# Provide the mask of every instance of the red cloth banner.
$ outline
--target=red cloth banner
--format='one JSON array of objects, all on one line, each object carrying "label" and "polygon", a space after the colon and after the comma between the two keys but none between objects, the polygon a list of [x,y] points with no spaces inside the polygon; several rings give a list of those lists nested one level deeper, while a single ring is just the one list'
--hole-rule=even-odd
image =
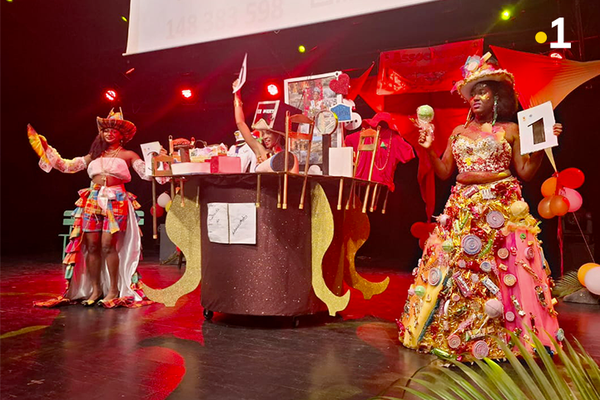
[{"label": "red cloth banner", "polygon": [[425,92],[450,91],[456,82],[463,79],[460,70],[469,55],[482,55],[483,49],[483,38],[475,40],[451,43],[436,46],[381,52],[380,57],[377,85],[377,95],[386,95]]}]

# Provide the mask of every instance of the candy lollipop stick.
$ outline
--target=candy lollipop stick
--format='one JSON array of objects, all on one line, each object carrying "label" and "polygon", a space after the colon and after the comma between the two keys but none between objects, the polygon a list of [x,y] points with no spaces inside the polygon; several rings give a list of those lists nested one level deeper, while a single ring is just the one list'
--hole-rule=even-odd
[{"label": "candy lollipop stick", "polygon": [[416,125],[420,132],[419,143],[425,148],[429,148],[434,140],[434,126],[432,123],[434,116],[434,111],[432,107],[428,105],[422,105],[417,108],[417,120],[412,120],[415,125]]}]

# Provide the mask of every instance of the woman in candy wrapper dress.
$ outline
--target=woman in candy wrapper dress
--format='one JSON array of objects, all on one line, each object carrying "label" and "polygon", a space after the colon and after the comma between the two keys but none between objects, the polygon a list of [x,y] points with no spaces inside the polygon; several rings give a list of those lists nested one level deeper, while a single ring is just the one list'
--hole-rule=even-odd
[{"label": "woman in candy wrapper dress", "polygon": [[86,169],[92,181],[90,188],[80,190],[73,216],[75,220],[64,260],[67,288],[63,295],[55,299],[35,303],[36,306],[51,307],[80,301],[86,306],[98,304],[108,308],[119,306],[138,306],[148,302],[139,288],[137,268],[141,252],[141,237],[136,216],[135,209],[140,207],[132,194],[125,191],[124,184],[132,179],[128,168],[132,167],[143,180],[152,180],[145,173],[145,164],[135,152],[124,149],[123,145],[131,140],[136,132],[136,126],[131,122],[123,119],[122,113],[111,111],[107,118],[97,117],[98,135],[92,145],[88,155],[70,160],[63,159],[55,149],[48,145],[44,137],[38,134],[28,125],[28,136],[32,146],[40,158],[40,167],[47,172],[54,168],[64,173],[74,173]]},{"label": "woman in candy wrapper dress", "polygon": [[[399,327],[399,341],[406,347],[458,359],[502,358],[503,354],[493,337],[506,338],[505,328],[516,333],[528,348],[533,351],[526,327],[537,333],[549,351],[553,348],[546,331],[560,341],[564,335],[558,324],[551,294],[550,271],[537,238],[539,231],[538,222],[529,212],[529,206],[522,200],[520,183],[511,173],[510,166],[526,182],[536,173],[543,159],[543,151],[521,156],[518,126],[510,121],[517,109],[513,75],[489,62],[489,53],[482,57],[469,57],[463,69],[464,80],[457,83],[456,87],[471,106],[466,125],[454,129],[441,160],[429,146],[428,153],[436,175],[444,180],[450,177],[456,164],[459,174],[443,213],[437,219],[437,225],[425,244],[423,255],[415,269],[415,281],[410,287]],[[563,127],[556,123],[554,133],[559,136]],[[426,132],[422,132],[421,145],[427,143]]]}]

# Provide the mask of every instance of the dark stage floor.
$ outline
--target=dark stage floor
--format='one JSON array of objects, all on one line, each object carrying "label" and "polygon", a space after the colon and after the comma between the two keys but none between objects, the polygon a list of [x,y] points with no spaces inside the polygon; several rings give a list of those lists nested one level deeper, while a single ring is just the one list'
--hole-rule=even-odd
[{"label": "dark stage floor", "polygon": [[[256,318],[216,315],[211,323],[203,320],[199,289],[181,299],[173,309],[156,304],[136,309],[110,310],[72,306],[55,309],[32,308],[32,302],[60,294],[63,288],[60,264],[3,259],[2,264],[1,299],[1,399],[48,399],[365,399],[380,393],[397,381],[403,384],[416,370],[432,361],[434,357],[413,352],[398,346],[394,319],[399,315],[411,277],[378,268],[363,271],[364,276],[377,282],[390,274],[391,282],[387,291],[368,302],[353,290],[349,307],[337,318],[320,316],[301,318],[299,327],[293,328],[291,319]],[[560,304],[558,308],[561,324],[568,335],[575,335],[596,359],[600,361],[600,307]],[[145,260],[140,267],[145,283],[155,287],[163,287],[177,280],[182,273],[176,266],[161,266],[152,260]]]}]

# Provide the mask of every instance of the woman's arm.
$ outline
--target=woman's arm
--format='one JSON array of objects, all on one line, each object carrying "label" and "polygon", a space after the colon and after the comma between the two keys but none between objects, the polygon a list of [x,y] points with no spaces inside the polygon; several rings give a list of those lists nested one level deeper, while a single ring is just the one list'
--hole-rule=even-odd
[{"label": "woman's arm", "polygon": [[[510,123],[505,128],[508,140],[512,147],[513,165],[518,176],[524,181],[530,181],[535,175],[539,168],[543,159],[544,153],[543,151],[539,151],[529,154],[521,155],[520,142],[518,127],[515,123]],[[553,133],[558,137],[562,132],[562,124],[555,124],[553,128]]]},{"label": "woman's arm", "polygon": [[[261,157],[262,159],[266,159],[268,155],[267,151],[252,135],[250,129],[246,123],[243,111],[243,104],[241,98],[241,90],[238,90],[234,95],[234,114],[236,125],[238,129],[244,138],[245,141],[253,151],[257,157]],[[234,88],[237,83],[237,79],[233,84]]]},{"label": "woman's arm", "polygon": [[441,160],[438,156],[434,151],[431,146],[425,148],[433,167],[435,173],[440,179],[445,180],[449,178],[453,173],[455,168],[455,164],[453,155],[452,150],[452,142],[454,137],[459,134],[459,127],[456,127],[449,139],[446,148],[443,154]]}]

